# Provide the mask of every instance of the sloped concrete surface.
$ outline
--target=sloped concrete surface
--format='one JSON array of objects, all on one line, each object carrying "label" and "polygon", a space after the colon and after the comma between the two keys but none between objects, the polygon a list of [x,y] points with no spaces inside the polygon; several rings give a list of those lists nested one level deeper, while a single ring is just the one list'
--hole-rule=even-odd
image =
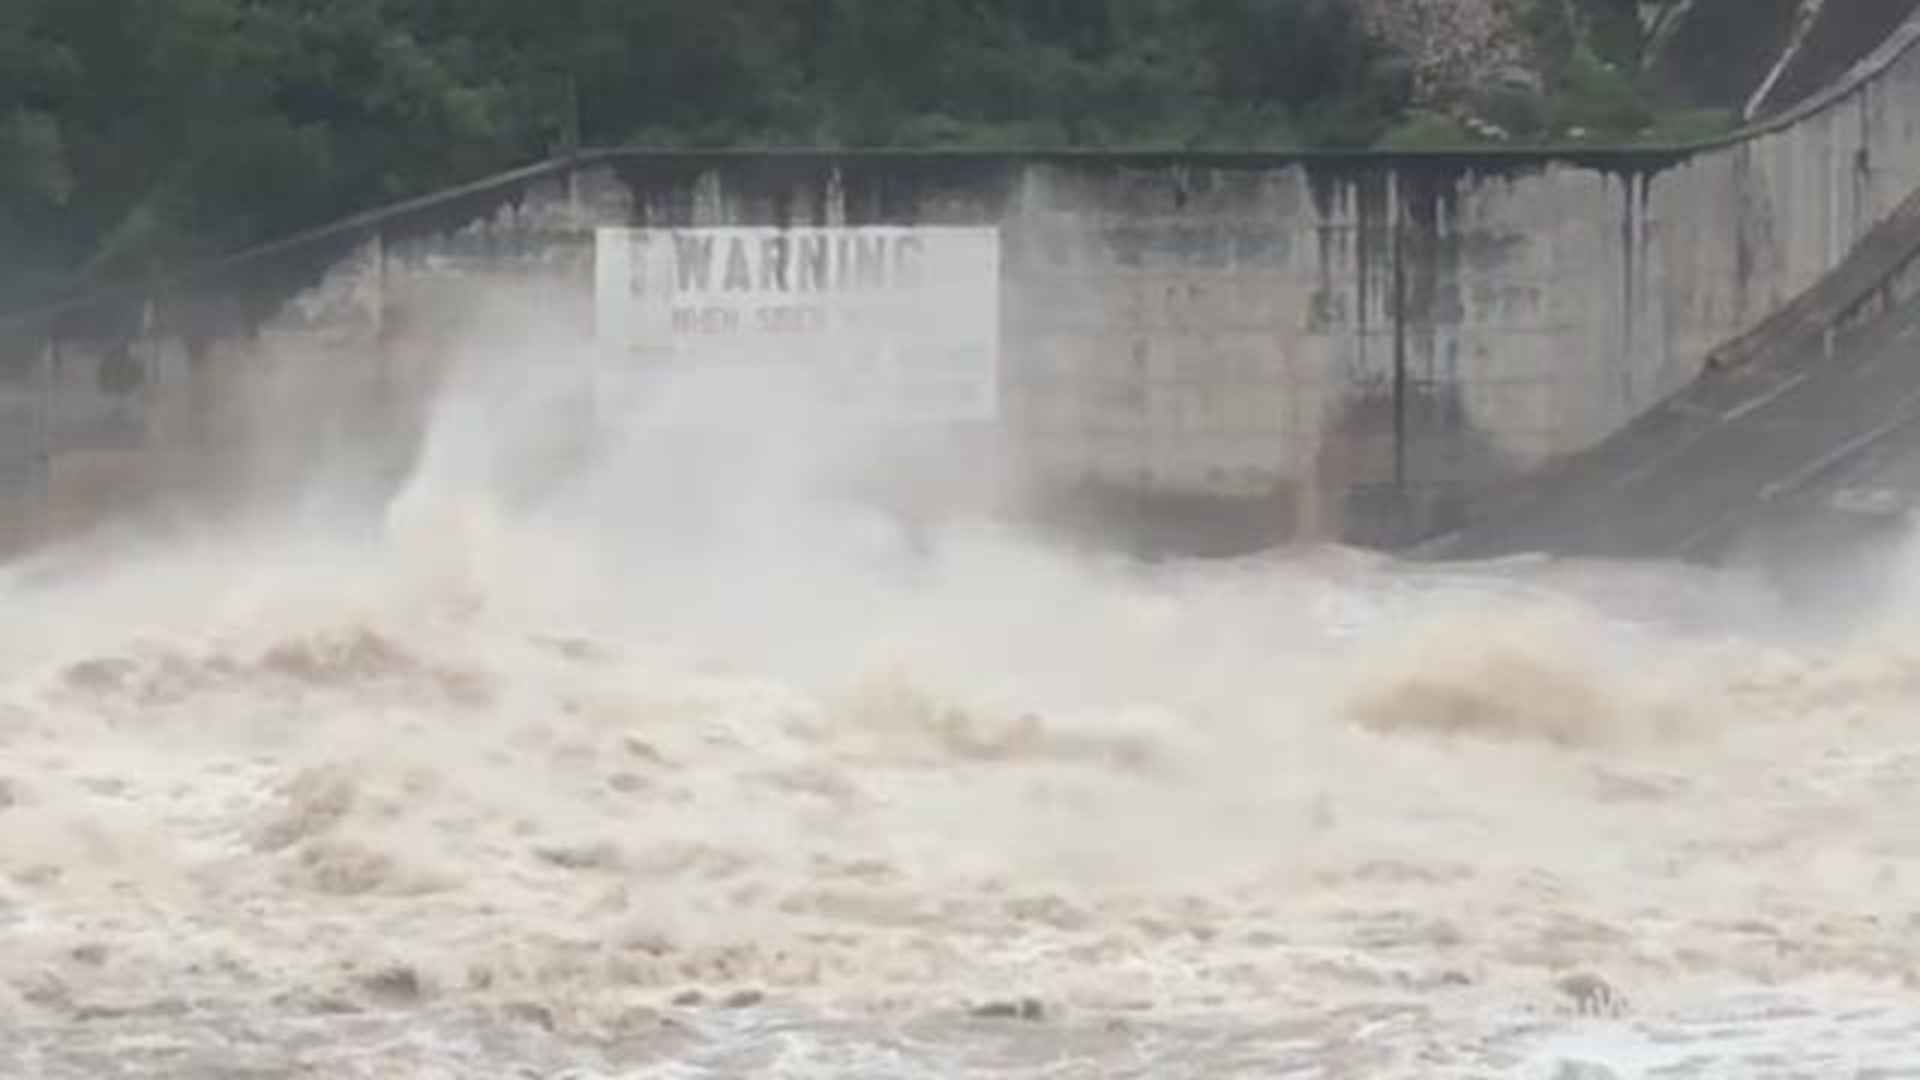
[{"label": "sloped concrete surface", "polygon": [[1765,362],[1713,372],[1595,452],[1556,472],[1528,494],[1481,508],[1467,528],[1428,547],[1431,557],[1478,558],[1530,552],[1575,556],[1720,561],[1760,556],[1776,557],[1896,528],[1920,501],[1920,301],[1911,301],[1846,334]]}]

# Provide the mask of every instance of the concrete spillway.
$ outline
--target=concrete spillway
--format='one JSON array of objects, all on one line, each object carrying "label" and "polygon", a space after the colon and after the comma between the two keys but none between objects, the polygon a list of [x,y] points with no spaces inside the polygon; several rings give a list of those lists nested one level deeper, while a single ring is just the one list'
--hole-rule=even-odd
[{"label": "concrete spillway", "polygon": [[1774,361],[1708,375],[1591,454],[1551,473],[1529,491],[1484,508],[1472,525],[1428,547],[1431,554],[1455,557],[1482,557],[1528,552],[1607,557],[1715,560],[1789,546],[1835,531],[1853,532],[1894,522],[1920,502],[1920,303],[1909,302],[1877,320]]}]

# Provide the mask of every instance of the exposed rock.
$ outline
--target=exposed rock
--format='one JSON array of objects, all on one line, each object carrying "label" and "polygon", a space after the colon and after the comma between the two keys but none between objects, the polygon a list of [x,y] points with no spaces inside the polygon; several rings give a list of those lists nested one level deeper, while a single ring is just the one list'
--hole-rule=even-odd
[{"label": "exposed rock", "polygon": [[1428,106],[1445,106],[1479,99],[1505,87],[1538,91],[1542,81],[1535,53],[1521,24],[1522,5],[1514,0],[1355,0],[1363,20],[1371,32],[1412,65],[1416,103]]}]

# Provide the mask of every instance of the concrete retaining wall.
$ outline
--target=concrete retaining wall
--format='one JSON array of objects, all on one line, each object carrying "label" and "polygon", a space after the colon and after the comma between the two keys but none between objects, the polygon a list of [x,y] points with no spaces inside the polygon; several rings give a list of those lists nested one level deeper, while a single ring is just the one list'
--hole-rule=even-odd
[{"label": "concrete retaining wall", "polygon": [[[1845,83],[1765,128],[1721,145],[1661,152],[1368,155],[595,153],[353,220],[222,264],[152,293],[125,293],[0,325],[0,520],[34,525],[222,482],[266,484],[305,455],[297,447],[384,445],[404,457],[410,418],[444,332],[468,320],[474,280],[545,290],[586,331],[592,224],[997,223],[1004,233],[1003,425],[993,436],[1022,480],[1143,521],[1165,517],[1223,549],[1319,528],[1359,542],[1397,542],[1447,527],[1471,496],[1594,445],[1690,381],[1710,357],[1821,281],[1920,184],[1920,28],[1909,24]],[[1880,234],[1906,264],[1920,237]],[[250,449],[272,442],[292,460],[266,461]],[[248,425],[265,422],[274,439],[249,438]]]}]

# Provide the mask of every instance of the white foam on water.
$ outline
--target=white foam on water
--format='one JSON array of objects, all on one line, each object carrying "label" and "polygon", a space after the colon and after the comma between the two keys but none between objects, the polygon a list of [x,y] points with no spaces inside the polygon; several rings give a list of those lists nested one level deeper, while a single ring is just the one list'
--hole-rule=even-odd
[{"label": "white foam on water", "polygon": [[[690,441],[654,416],[630,416],[561,472],[528,478],[515,448],[542,441],[483,393],[450,398],[406,487],[370,514],[317,513],[63,553],[0,574],[0,1020],[17,1034],[0,1067],[79,1076],[100,1044],[123,1075],[159,1075],[182,1059],[138,1040],[183,1039],[209,1076],[219,1060],[327,1062],[335,1075],[514,1075],[512,1061],[621,1076],[788,1075],[1482,1075],[1589,1062],[1629,1077],[1700,1061],[1773,1062],[1788,1076],[1845,1060],[1899,1068],[1920,1040],[1910,1016],[1920,944],[1907,894],[1920,869],[1911,823],[1920,775],[1920,659],[1900,604],[1844,639],[1763,635],[1742,585],[1683,570],[1528,562],[1432,571],[1325,549],[1225,563],[1131,564],[974,519],[911,534],[885,514],[818,492],[871,445],[765,403],[725,438]],[[1764,989],[1787,1000],[1880,1001],[1887,1012],[1701,1015]]]}]

